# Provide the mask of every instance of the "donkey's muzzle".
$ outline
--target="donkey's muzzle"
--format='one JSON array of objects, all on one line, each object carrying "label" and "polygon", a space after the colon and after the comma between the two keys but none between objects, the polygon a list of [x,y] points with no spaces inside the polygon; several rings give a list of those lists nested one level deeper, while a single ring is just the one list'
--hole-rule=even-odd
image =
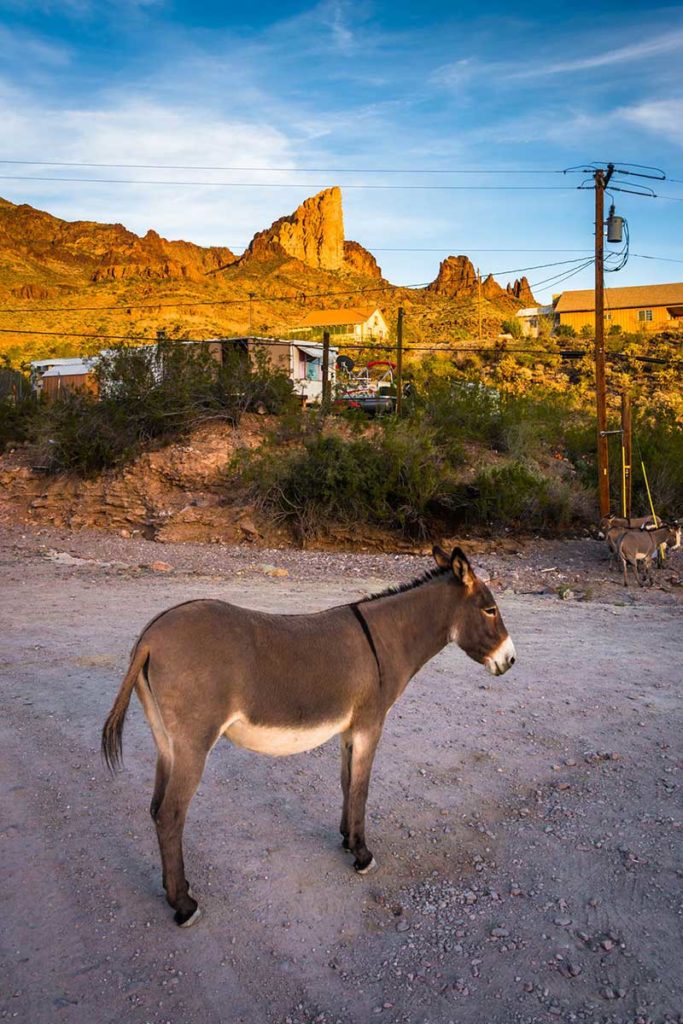
[{"label": "donkey's muzzle", "polygon": [[504,674],[515,663],[516,657],[515,647],[509,635],[493,652],[484,659],[485,666],[492,675],[497,676]]}]

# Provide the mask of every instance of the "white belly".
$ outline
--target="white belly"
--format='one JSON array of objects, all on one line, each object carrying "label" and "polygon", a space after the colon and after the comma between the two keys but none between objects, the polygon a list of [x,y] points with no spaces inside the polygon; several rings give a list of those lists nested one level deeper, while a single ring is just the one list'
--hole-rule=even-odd
[{"label": "white belly", "polygon": [[304,752],[319,746],[335,735],[345,730],[349,724],[347,719],[319,724],[313,727],[299,727],[289,728],[254,725],[243,719],[237,719],[230,723],[222,734],[239,746],[260,753],[276,756],[284,756]]}]

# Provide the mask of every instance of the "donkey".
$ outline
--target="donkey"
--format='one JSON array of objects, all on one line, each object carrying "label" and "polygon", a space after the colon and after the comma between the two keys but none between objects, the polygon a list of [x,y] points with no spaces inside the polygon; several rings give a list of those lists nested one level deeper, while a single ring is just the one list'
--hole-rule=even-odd
[{"label": "donkey", "polygon": [[651,570],[653,558],[657,556],[662,546],[668,547],[674,550],[681,547],[681,527],[676,525],[641,531],[630,530],[623,533],[617,544],[617,555],[622,565],[623,570],[624,586],[628,586],[627,570],[630,565],[640,586],[644,583],[638,571],[641,565],[647,579],[652,582]]},{"label": "donkey", "polygon": [[201,912],[189,889],[183,862],[182,835],[187,809],[201,778],[208,753],[222,735],[241,747],[269,755],[288,755],[315,748],[335,735],[340,735],[343,805],[340,828],[344,847],[354,855],[354,869],[363,875],[376,865],[365,839],[365,808],[373,760],[386,715],[417,671],[452,640],[493,675],[503,675],[515,662],[515,650],[490,591],[474,573],[464,552],[456,546],[450,555],[438,546],[432,550],[436,565],[417,580],[353,603],[310,614],[266,614],[215,600],[196,600],[177,605],[155,617],[145,628],[132,651],[130,665],[102,732],[102,753],[112,771],[121,764],[124,717],[134,688],[141,702],[158,750],[155,782],[150,811],[157,830],[167,900],[180,926],[194,925]]},{"label": "donkey", "polygon": [[604,529],[609,529],[615,527],[626,529],[650,529],[662,526],[662,520],[658,517],[654,517],[650,514],[639,517],[624,518],[611,514],[603,518],[601,522]]}]

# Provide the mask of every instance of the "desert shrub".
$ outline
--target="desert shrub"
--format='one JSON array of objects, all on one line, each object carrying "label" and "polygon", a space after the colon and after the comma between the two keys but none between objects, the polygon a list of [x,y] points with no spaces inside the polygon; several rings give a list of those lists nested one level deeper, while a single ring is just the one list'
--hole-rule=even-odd
[{"label": "desert shrub", "polygon": [[500,418],[500,395],[498,391],[477,381],[438,378],[432,381],[422,381],[416,391],[414,399],[415,408],[423,413],[440,444],[460,446],[464,441],[478,441],[494,445],[499,436]]},{"label": "desert shrub", "polygon": [[514,317],[502,322],[501,327],[503,332],[511,335],[512,337],[517,339],[522,337],[523,332],[521,323],[518,317]]},{"label": "desert shrub", "polygon": [[215,418],[237,423],[242,413],[252,408],[281,413],[294,401],[291,382],[284,372],[271,370],[265,353],[259,353],[253,361],[231,352],[223,366],[216,363],[205,346],[190,345],[164,339],[154,349],[122,347],[101,354],[94,367],[100,398],[84,392],[67,394],[46,405],[34,425],[34,438],[38,443],[44,465],[52,472],[68,471],[88,476],[128,461],[146,446],[167,442],[185,435],[200,422]]},{"label": "desert shrub", "polygon": [[230,466],[229,475],[232,481],[239,480],[250,492],[252,498],[282,521],[289,522],[302,540],[315,536],[330,522],[352,525],[371,524],[398,529],[409,535],[423,535],[428,531],[431,505],[448,485],[449,474],[446,461],[432,430],[407,422],[394,422],[372,436],[345,439],[335,434],[320,434],[308,439],[302,448],[284,451],[268,446],[255,452],[242,452]]},{"label": "desert shrub", "polygon": [[548,477],[520,462],[514,462],[502,467],[488,467],[480,471],[471,483],[454,497],[454,510],[460,520],[468,525],[499,527],[513,527],[531,531],[553,531],[566,528],[570,525],[574,516],[570,489],[564,482]]},{"label": "desert shrub", "polygon": [[644,460],[656,513],[668,519],[680,518],[683,511],[683,433],[672,412],[668,410],[657,410],[657,415],[650,415],[646,409],[636,416],[634,424],[633,477],[633,509],[644,513],[650,510],[641,464]]},{"label": "desert shrub", "polygon": [[30,395],[16,401],[10,398],[0,399],[0,452],[13,445],[28,440],[31,435],[32,424],[38,408],[36,400]]},{"label": "desert shrub", "polygon": [[571,325],[567,324],[559,324],[555,329],[554,333],[558,337],[566,337],[575,338],[577,335],[575,328]]}]

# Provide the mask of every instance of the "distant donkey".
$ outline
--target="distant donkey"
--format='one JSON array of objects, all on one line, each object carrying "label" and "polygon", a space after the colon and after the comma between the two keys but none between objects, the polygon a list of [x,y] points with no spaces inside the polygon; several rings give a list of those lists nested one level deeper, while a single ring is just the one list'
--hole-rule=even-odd
[{"label": "distant donkey", "polygon": [[[654,529],[624,531],[617,544],[617,558],[621,563],[623,570],[624,586],[628,586],[627,570],[630,565],[639,585],[643,586],[645,579],[652,583],[652,563],[662,546],[672,549],[681,548],[681,528],[678,524]],[[644,573],[641,579],[640,568]]]},{"label": "distant donkey", "polygon": [[344,847],[354,854],[354,867],[361,875],[372,869],[375,861],[365,842],[365,810],[373,758],[387,714],[416,672],[452,640],[494,675],[504,674],[515,662],[515,650],[490,590],[474,573],[464,552],[456,546],[450,555],[437,546],[432,550],[437,566],[417,580],[356,602],[311,614],[266,614],[215,600],[193,600],[167,610],[148,623],[134,647],[129,668],[102,732],[102,751],[110,768],[121,762],[124,717],[134,688],[142,704],[158,750],[155,786],[150,810],[157,829],[167,901],[175,910],[175,922],[183,927],[193,924],[201,914],[185,877],[182,847],[183,829],[188,806],[201,779],[207,755],[221,735],[250,750],[275,756],[308,751],[338,734],[341,740],[343,806],[340,829]]}]

